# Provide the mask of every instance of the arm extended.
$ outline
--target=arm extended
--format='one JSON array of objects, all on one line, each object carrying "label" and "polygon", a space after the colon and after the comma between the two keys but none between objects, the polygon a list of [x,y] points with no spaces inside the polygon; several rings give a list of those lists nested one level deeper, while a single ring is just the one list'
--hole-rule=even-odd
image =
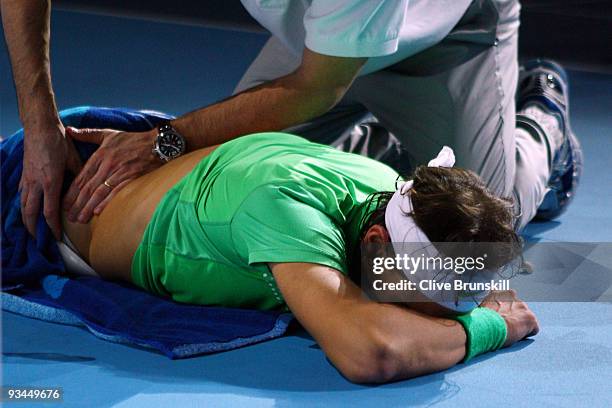
[{"label": "arm extended", "polygon": [[340,100],[350,86],[360,69],[367,60],[366,58],[345,58],[322,55],[305,49],[300,66],[293,72],[287,75],[242,92],[228,99],[185,115],[172,122],[173,126],[187,139],[190,150],[222,143],[242,135],[264,131],[281,130],[306,121],[327,112]]},{"label": "arm extended", "polygon": [[[405,379],[446,369],[462,361],[466,355],[468,337],[463,325],[454,320],[426,315],[399,305],[373,302],[367,299],[358,287],[337,270],[321,265],[305,263],[279,263],[269,265],[290,309],[319,344],[331,361],[348,380],[360,383],[376,383]],[[505,347],[528,336],[536,335],[539,329],[537,320],[526,304],[518,299],[514,291],[493,292],[484,302],[478,314],[491,314],[495,311],[502,317],[506,327]],[[482,336],[482,332],[469,329],[471,335]],[[482,348],[479,353],[488,350]],[[474,313],[467,316],[475,317]]]},{"label": "arm extended", "polygon": [[[223,101],[187,114],[170,123],[186,138],[188,151],[222,143],[242,135],[264,131],[277,131],[306,121],[326,112],[336,104],[345,93],[367,59],[363,58],[347,58],[326,56],[305,49],[301,65],[293,73],[250,89]],[[69,129],[69,135],[78,140],[101,144],[101,148],[89,160],[72,184],[64,200],[64,206],[70,209],[68,218],[72,221],[88,222],[93,214],[99,214],[114,194],[129,181],[161,165],[160,161],[150,153],[157,134],[157,129],[133,134],[106,129],[78,132]],[[105,180],[116,188],[99,188]]]},{"label": "arm extended", "polygon": [[338,271],[321,265],[301,263],[271,264],[272,272],[289,307],[301,323],[317,341],[333,364],[351,381],[361,383],[384,382],[408,378],[446,369],[458,363],[464,358],[466,350],[466,334],[461,324],[456,321],[428,316],[397,305],[378,303],[366,299],[359,288]]},{"label": "arm extended", "polygon": [[71,141],[65,137],[65,131],[58,114],[51,82],[49,52],[50,30],[50,0],[0,0],[3,28],[13,70],[13,76],[18,99],[20,117],[24,128],[24,166],[20,183],[22,216],[24,224],[31,235],[35,236],[36,226],[42,200],[44,217],[58,240],[61,234],[60,209],[60,195],[65,168],[76,174],[81,166],[79,157]]},{"label": "arm extended", "polygon": [[44,121],[54,124],[59,124],[59,119],[51,83],[49,52],[50,30],[50,0],[0,0],[0,4],[5,37],[13,69],[13,76],[18,98],[20,117],[25,127]]}]

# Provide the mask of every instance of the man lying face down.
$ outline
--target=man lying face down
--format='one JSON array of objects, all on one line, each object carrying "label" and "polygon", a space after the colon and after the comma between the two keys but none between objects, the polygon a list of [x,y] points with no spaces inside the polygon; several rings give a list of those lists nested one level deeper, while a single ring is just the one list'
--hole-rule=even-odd
[{"label": "man lying face down", "polygon": [[[379,302],[367,297],[348,274],[362,243],[390,242],[406,236],[409,228],[417,228],[423,241],[516,242],[510,203],[489,193],[474,173],[448,168],[451,152],[444,150],[432,167],[417,167],[413,178],[395,191],[398,174],[384,164],[362,156],[344,152],[285,133],[262,133],[244,136],[217,146],[196,150],[130,182],[113,195],[104,210],[88,224],[71,223],[63,216],[65,236],[60,246],[69,272],[129,281],[151,293],[185,303],[270,310],[279,309],[291,311],[342,374],[353,382],[388,382],[446,369],[473,356],[506,346],[538,332],[536,317],[512,292],[505,293],[507,301],[499,301],[496,293],[481,301],[447,303],[423,293],[429,301],[415,304]],[[67,133],[76,140],[101,143],[91,139],[92,132],[70,128]],[[97,188],[115,187],[101,179]]]}]

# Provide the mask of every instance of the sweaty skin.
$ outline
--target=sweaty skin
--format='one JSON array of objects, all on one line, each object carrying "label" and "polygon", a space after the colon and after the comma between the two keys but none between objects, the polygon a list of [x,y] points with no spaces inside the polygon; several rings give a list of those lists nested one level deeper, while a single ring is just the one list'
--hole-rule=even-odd
[{"label": "sweaty skin", "polygon": [[71,222],[67,219],[65,210],[62,214],[63,229],[83,257],[103,278],[131,281],[131,262],[148,224],[158,204],[165,194],[169,190],[182,178],[186,175],[203,159],[218,146],[214,146],[197,150],[170,162],[130,182],[110,201],[102,213],[86,224]]}]

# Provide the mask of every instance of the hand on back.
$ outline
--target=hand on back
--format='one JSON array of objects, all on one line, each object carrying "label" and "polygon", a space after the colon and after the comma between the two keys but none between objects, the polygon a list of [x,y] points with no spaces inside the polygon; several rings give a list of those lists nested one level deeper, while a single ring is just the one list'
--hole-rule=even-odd
[{"label": "hand on back", "polygon": [[19,186],[21,197],[22,220],[28,231],[32,236],[36,237],[36,226],[41,206],[43,207],[43,216],[57,240],[61,237],[60,197],[64,176],[66,169],[76,175],[81,169],[81,161],[71,139],[65,136],[65,130],[61,123],[59,125],[26,127],[24,131],[24,151],[23,170]]},{"label": "hand on back", "polygon": [[73,182],[64,199],[63,205],[68,214],[68,219],[73,222],[87,223],[93,215],[100,214],[109,201],[126,185],[132,180],[161,166],[163,162],[152,153],[153,142],[156,135],[156,131],[133,133],[123,132],[110,129],[77,129],[68,127],[66,132],[68,136],[77,140],[101,145],[89,159]]}]

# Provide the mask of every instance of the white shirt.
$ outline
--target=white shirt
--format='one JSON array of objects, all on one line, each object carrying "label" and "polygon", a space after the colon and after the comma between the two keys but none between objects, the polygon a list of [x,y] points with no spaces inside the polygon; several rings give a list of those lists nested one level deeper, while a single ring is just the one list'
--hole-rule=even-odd
[{"label": "white shirt", "polygon": [[362,75],[383,69],[438,43],[447,35],[462,17],[472,0],[241,0],[243,5],[252,16],[282,42],[300,60],[305,47],[320,54],[343,57],[369,57],[360,74]]}]

